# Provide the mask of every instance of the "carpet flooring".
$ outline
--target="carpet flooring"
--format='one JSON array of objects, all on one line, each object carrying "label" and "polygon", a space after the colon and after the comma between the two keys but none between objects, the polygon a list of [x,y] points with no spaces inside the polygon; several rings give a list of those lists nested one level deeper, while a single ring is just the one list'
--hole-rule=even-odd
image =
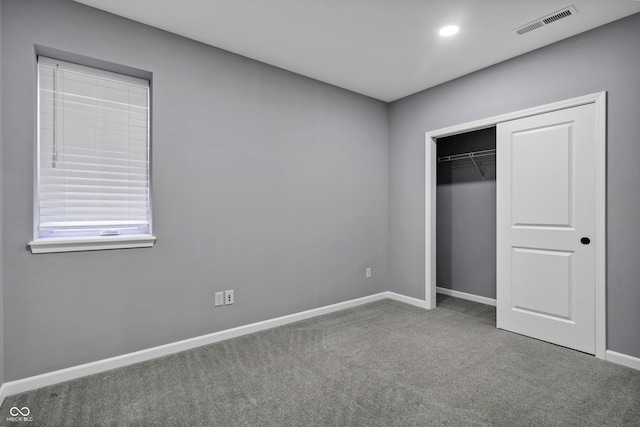
[{"label": "carpet flooring", "polygon": [[[463,426],[640,426],[640,372],[604,361],[582,353],[495,329],[495,308],[439,294],[437,310],[427,311],[389,299],[245,336],[99,374],[8,397],[0,409],[0,424],[11,426],[305,426],[423,426],[440,425]],[[32,423],[5,421],[12,406],[31,408]]]}]

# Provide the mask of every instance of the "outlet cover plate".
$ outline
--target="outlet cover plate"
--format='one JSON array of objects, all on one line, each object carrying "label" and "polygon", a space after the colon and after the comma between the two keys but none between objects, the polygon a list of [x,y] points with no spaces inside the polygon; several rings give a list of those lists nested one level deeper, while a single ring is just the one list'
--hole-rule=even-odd
[{"label": "outlet cover plate", "polygon": [[232,290],[226,290],[224,293],[224,304],[226,305],[230,305],[234,303],[234,291]]}]

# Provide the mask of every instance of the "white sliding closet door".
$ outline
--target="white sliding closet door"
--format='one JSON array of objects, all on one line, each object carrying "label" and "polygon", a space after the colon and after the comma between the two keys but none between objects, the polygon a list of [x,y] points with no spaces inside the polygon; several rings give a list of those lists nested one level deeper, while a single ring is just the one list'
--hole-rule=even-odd
[{"label": "white sliding closet door", "polygon": [[592,354],[595,350],[595,246],[593,241],[595,234],[596,187],[596,109],[594,103],[497,124],[497,327]]}]

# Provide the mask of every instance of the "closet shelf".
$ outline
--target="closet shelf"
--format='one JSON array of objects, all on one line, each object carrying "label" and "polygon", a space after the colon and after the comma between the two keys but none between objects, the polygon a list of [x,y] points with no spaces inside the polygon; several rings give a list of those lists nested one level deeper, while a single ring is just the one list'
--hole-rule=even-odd
[{"label": "closet shelf", "polygon": [[495,149],[490,149],[488,150],[483,150],[452,155],[439,157],[437,162],[446,162],[462,160],[471,160],[484,181],[485,178],[484,174],[476,162],[475,159],[480,157],[493,156],[497,153]]},{"label": "closet shelf", "polygon": [[439,157],[437,162],[445,162],[461,160],[472,159],[479,157],[491,156],[496,154],[496,149],[491,149],[489,150],[483,150],[471,152]]}]

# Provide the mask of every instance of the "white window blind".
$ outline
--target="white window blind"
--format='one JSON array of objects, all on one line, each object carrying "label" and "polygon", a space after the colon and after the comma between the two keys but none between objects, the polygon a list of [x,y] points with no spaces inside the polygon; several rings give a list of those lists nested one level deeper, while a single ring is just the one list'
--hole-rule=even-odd
[{"label": "white window blind", "polygon": [[151,235],[151,220],[149,166],[149,81],[44,57],[38,57],[39,124],[37,164],[36,239],[88,236],[108,236],[134,234]]}]

